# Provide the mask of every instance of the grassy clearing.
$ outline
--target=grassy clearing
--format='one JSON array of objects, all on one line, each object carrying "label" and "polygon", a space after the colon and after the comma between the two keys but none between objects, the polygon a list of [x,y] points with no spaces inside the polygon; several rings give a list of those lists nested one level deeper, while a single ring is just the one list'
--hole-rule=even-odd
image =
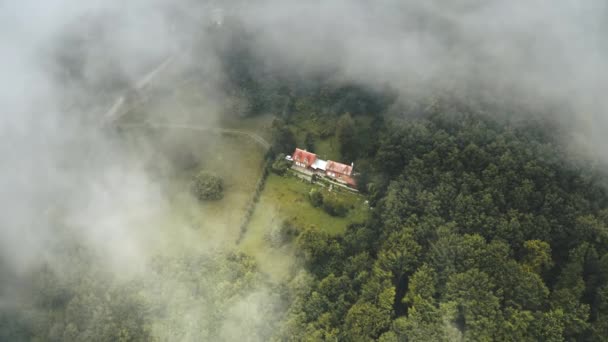
[{"label": "grassy clearing", "polygon": [[[199,244],[209,247],[220,247],[234,244],[239,235],[239,228],[261,172],[264,151],[256,144],[246,137],[224,135],[176,129],[165,129],[151,130],[147,128],[129,128],[124,131],[135,158],[145,161],[151,175],[157,183],[162,185],[163,195],[167,199],[169,216],[162,222],[158,221],[161,230],[166,231],[167,239],[176,241],[171,244],[179,248],[183,230],[190,230],[194,234],[186,233],[188,241],[183,240],[183,244],[190,244],[194,241]],[[205,170],[221,176],[224,181],[224,197],[220,200],[199,202],[190,193],[190,183],[199,170]]]},{"label": "grassy clearing", "polygon": [[271,140],[271,127],[274,116],[270,114],[266,114],[249,117],[243,117],[245,118],[230,116],[223,117],[221,121],[222,127],[227,128],[241,130],[258,134],[259,135],[269,141]]},{"label": "grassy clearing", "polygon": [[[222,237],[220,240],[235,241],[238,236],[241,221],[244,216],[249,201],[255,188],[256,183],[261,174],[261,165],[263,157],[263,151],[256,145],[251,143],[248,139],[233,137],[222,137],[214,140],[206,146],[200,157],[203,162],[198,168],[184,171],[174,179],[174,189],[170,192],[178,194],[172,198],[177,211],[187,214],[204,232],[212,237]],[[225,185],[224,196],[221,200],[200,202],[193,199],[189,192],[189,186],[193,177],[201,168],[222,177]]]},{"label": "grassy clearing", "polygon": [[[364,198],[355,194],[344,192],[329,192],[324,188],[317,185],[310,184],[290,176],[282,177],[271,173],[268,180],[262,196],[260,209],[265,205],[270,205],[274,206],[275,210],[282,220],[288,220],[300,228],[311,227],[323,230],[334,235],[343,233],[348,225],[355,222],[361,222],[365,220],[367,216],[367,210],[365,209]],[[320,189],[324,196],[334,196],[339,197],[346,202],[350,209],[347,217],[333,217],[323,211],[322,209],[313,207],[308,200],[308,194],[312,188]]]},{"label": "grassy clearing", "polygon": [[[279,249],[272,249],[266,239],[270,231],[277,228],[286,220],[301,228],[311,227],[315,229],[321,229],[333,235],[342,234],[350,223],[364,222],[367,218],[369,212],[362,196],[346,192],[328,192],[325,188],[301,181],[292,176],[281,177],[275,174],[270,174],[260,200],[253,215],[246,234],[241,244],[242,249],[257,258],[263,270],[272,276],[279,278],[283,276],[289,271],[293,261],[290,257],[292,250],[292,246],[288,245]],[[325,196],[339,196],[351,207],[346,217],[333,217],[326,213],[322,209],[313,207],[308,200],[308,194],[312,188],[320,189]]]}]

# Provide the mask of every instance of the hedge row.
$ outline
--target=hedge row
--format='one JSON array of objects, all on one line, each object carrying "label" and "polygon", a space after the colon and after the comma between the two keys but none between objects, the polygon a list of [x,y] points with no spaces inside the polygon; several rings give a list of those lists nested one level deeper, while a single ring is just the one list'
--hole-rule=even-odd
[{"label": "hedge row", "polygon": [[240,226],[240,233],[237,239],[237,244],[239,244],[244,236],[246,232],[256,206],[259,201],[260,197],[265,185],[267,177],[268,177],[270,168],[272,163],[272,159],[264,159],[262,163],[262,173],[256,184],[254,192],[252,196],[247,205],[247,209],[244,217],[242,222]]}]

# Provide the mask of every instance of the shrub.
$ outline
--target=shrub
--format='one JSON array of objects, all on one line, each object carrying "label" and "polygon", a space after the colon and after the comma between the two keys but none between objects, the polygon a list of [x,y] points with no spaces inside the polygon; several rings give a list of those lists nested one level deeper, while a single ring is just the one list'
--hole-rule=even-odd
[{"label": "shrub", "polygon": [[324,198],[321,192],[315,189],[312,189],[309,193],[309,199],[311,203],[314,207],[320,207],[323,203]]},{"label": "shrub", "polygon": [[287,171],[290,168],[291,164],[289,161],[285,160],[285,154],[279,154],[271,166],[271,170],[275,173],[279,175],[284,175]]},{"label": "shrub", "polygon": [[218,200],[223,198],[223,193],[224,187],[223,180],[219,177],[215,175],[205,171],[201,171],[194,179],[191,184],[191,190],[194,196],[198,199],[202,201],[207,200]]},{"label": "shrub", "polygon": [[334,216],[345,217],[348,211],[348,208],[342,200],[327,196],[323,198],[323,208],[329,215]]}]

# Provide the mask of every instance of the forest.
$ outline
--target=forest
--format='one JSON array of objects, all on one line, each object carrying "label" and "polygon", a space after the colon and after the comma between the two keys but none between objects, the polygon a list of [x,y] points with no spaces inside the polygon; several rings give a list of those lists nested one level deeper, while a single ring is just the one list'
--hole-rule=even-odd
[{"label": "forest", "polygon": [[605,178],[588,165],[574,165],[566,162],[557,142],[551,142],[539,127],[505,125],[489,118],[466,113],[455,115],[439,111],[385,129],[378,138],[377,150],[369,155],[367,190],[376,207],[370,220],[363,225],[349,227],[344,236],[332,237],[311,230],[303,231],[296,240],[300,256],[315,279],[309,290],[293,300],[283,337],[288,340],[403,341],[602,341],[607,334],[604,316],[607,310],[608,264]]},{"label": "forest", "polygon": [[[312,279],[307,288],[290,292],[288,313],[276,337],[280,340],[339,341],[602,341],[608,334],[605,316],[608,312],[608,222],[606,178],[598,163],[573,158],[559,138],[565,131],[548,120],[539,120],[515,104],[498,103],[473,93],[461,98],[441,93],[407,106],[395,104],[394,90],[376,91],[356,84],[337,86],[320,78],[286,85],[289,107],[274,124],[273,152],[290,153],[299,138],[292,133],[301,129],[303,121],[322,122],[301,140],[313,152],[316,142],[328,135],[335,136],[340,157],[357,165],[359,187],[375,209],[367,223],[349,226],[343,236],[331,236],[316,229],[301,229],[294,241],[298,256]],[[263,106],[267,89],[282,82],[251,78],[234,78],[236,85],[258,99],[258,106]],[[264,73],[262,65],[242,56],[239,60],[248,62],[247,74]],[[256,115],[256,106],[249,115]]]}]

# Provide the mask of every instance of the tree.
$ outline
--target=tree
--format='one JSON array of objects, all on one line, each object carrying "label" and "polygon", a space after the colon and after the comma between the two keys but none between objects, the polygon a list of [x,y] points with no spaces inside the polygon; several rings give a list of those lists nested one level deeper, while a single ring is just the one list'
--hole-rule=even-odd
[{"label": "tree", "polygon": [[283,120],[275,119],[272,124],[272,130],[271,149],[274,154],[285,153],[292,153],[296,146],[296,141],[294,136],[292,132]]},{"label": "tree", "polygon": [[275,173],[279,175],[284,175],[290,167],[291,165],[290,161],[286,160],[285,158],[285,154],[281,153],[275,159],[271,166],[271,170]]},{"label": "tree", "polygon": [[317,189],[312,189],[309,193],[309,199],[311,204],[315,207],[319,207],[323,204],[324,200],[324,197],[322,193]]},{"label": "tree", "polygon": [[310,228],[302,231],[296,240],[296,244],[300,256],[309,268],[311,272],[317,275],[326,275],[330,273],[343,262],[343,247],[336,238],[332,238],[328,233],[314,228]]},{"label": "tree", "polygon": [[213,174],[206,171],[202,171],[197,174],[195,178],[191,184],[191,190],[195,197],[201,201],[210,200],[218,200],[223,198],[223,193],[224,187],[223,180],[219,177]]},{"label": "tree", "polygon": [[336,134],[340,148],[340,152],[342,156],[345,160],[352,160],[356,159],[357,155],[357,149],[355,135],[355,124],[352,118],[348,112],[339,118],[336,125]]},{"label": "tree", "polygon": [[332,216],[344,217],[348,213],[348,209],[344,201],[340,199],[333,196],[323,196],[323,208],[325,212]]},{"label": "tree", "polygon": [[[345,318],[345,333],[347,341],[371,341],[376,338],[379,337],[380,333],[389,327],[391,320],[391,310],[390,306],[384,306],[380,302],[378,306],[368,302],[360,302],[352,306]],[[387,291],[388,297],[390,297],[390,292]]]},{"label": "tree", "polygon": [[526,310],[540,310],[545,303],[548,297],[549,291],[545,285],[541,277],[536,273],[528,271],[522,266],[513,260],[507,260],[503,264],[495,266],[501,269],[494,276],[498,285],[502,290],[503,302],[505,306]]},{"label": "tree", "polygon": [[446,288],[446,299],[455,303],[458,310],[458,314],[456,323],[463,332],[466,340],[477,341],[492,341],[500,318],[499,305],[499,300],[495,295],[493,291],[494,286],[491,282],[490,278],[484,273],[476,269],[471,269],[463,273],[455,274],[449,278]]},{"label": "tree", "polygon": [[313,135],[309,132],[307,132],[305,136],[305,139],[304,144],[307,151],[314,152],[315,150],[315,140]]},{"label": "tree", "polygon": [[416,270],[416,272],[410,277],[409,281],[408,292],[404,300],[409,303],[415,303],[417,299],[429,300],[432,301],[435,295],[436,289],[436,273],[434,269],[425,264]]},{"label": "tree", "polygon": [[529,240],[524,243],[524,253],[523,264],[526,270],[537,273],[542,275],[546,271],[550,268],[553,264],[551,257],[551,249],[548,243],[543,241],[537,240]]},{"label": "tree", "polygon": [[406,228],[393,233],[387,238],[378,255],[376,264],[376,268],[380,271],[388,275],[394,285],[399,285],[400,279],[405,275],[412,273],[418,264],[421,248],[412,237],[411,232]]}]

